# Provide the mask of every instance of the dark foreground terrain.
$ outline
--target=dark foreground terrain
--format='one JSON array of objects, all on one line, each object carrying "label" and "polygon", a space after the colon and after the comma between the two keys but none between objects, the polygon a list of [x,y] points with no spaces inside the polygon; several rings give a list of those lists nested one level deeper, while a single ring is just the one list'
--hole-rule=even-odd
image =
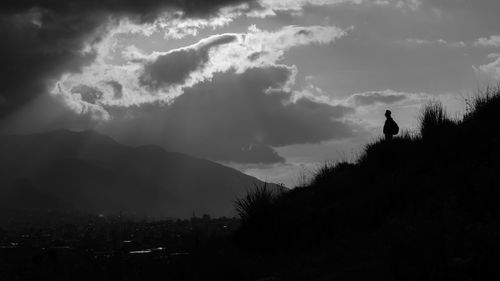
[{"label": "dark foreground terrain", "polygon": [[310,184],[279,195],[262,189],[240,200],[239,210],[243,215],[243,224],[237,235],[241,244],[270,256],[285,256],[289,263],[283,263],[275,277],[280,280],[499,280],[500,272],[500,93],[498,90],[481,96],[468,105],[467,114],[460,120],[449,119],[441,105],[436,102],[425,107],[420,118],[420,132],[405,133],[391,141],[382,139],[367,145],[357,162],[326,165],[319,170]]},{"label": "dark foreground terrain", "polygon": [[228,248],[226,241],[239,224],[239,220],[227,218],[212,219],[207,215],[184,220],[134,221],[119,217],[95,216],[48,211],[44,212],[34,212],[3,209],[0,218],[0,280],[186,280],[199,280],[198,272],[193,270],[200,261],[200,252],[217,252],[219,248]]},{"label": "dark foreground terrain", "polygon": [[[391,141],[380,140],[366,146],[365,151],[355,163],[341,163],[323,166],[310,184],[277,194],[276,189],[261,186],[234,203],[240,219],[212,219],[208,217],[186,220],[155,222],[128,222],[121,218],[94,217],[47,230],[42,226],[27,228],[13,223],[1,232],[0,276],[8,276],[8,280],[498,280],[500,275],[500,96],[499,91],[477,98],[461,120],[450,120],[439,104],[431,104],[423,110],[420,132],[402,134]],[[64,216],[54,214],[48,217],[64,220]]]}]

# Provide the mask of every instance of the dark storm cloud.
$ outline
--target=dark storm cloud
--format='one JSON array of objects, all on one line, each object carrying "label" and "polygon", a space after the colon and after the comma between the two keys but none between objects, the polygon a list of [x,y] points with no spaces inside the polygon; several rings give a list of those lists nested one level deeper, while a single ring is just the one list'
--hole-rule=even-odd
[{"label": "dark storm cloud", "polygon": [[102,98],[103,94],[101,91],[94,87],[92,87],[85,85],[81,84],[72,88],[71,91],[72,94],[78,94],[80,95],[82,100],[86,102],[95,104],[98,100]]},{"label": "dark storm cloud", "polygon": [[219,35],[202,41],[194,46],[176,50],[167,53],[159,57],[153,62],[145,66],[143,75],[140,78],[141,84],[150,86],[155,89],[166,86],[177,84],[182,84],[189,77],[191,73],[202,68],[209,59],[209,51],[214,47],[232,42],[238,38],[234,35]]},{"label": "dark storm cloud", "polygon": [[262,56],[266,54],[266,52],[255,52],[251,54],[247,57],[248,60],[252,62],[257,60],[262,57]]},{"label": "dark storm cloud", "polygon": [[223,6],[237,4],[249,1],[235,0],[206,1],[202,0],[175,0],[171,1],[149,0],[138,1],[132,0],[18,0],[14,1],[2,1],[0,5],[0,35],[2,42],[0,46],[0,77],[2,77],[2,88],[0,96],[5,108],[0,112],[0,118],[37,96],[47,91],[48,82],[66,72],[77,72],[85,65],[90,63],[95,57],[94,53],[80,52],[86,44],[99,41],[105,32],[108,24],[123,16],[127,16],[136,21],[145,22],[154,20],[159,13],[168,9],[184,11],[183,17],[207,17],[214,14]]},{"label": "dark storm cloud", "polygon": [[378,103],[390,104],[398,102],[407,99],[407,96],[404,94],[388,92],[369,92],[365,93],[355,94],[349,98],[355,105],[359,106],[363,106],[372,105]]},{"label": "dark storm cloud", "polygon": [[113,80],[105,83],[109,86],[113,89],[113,98],[115,99],[119,99],[123,97],[123,85],[118,82]]},{"label": "dark storm cloud", "polygon": [[51,95],[38,95],[10,115],[0,120],[0,134],[27,134],[46,131],[63,129],[78,130],[89,130],[94,128],[97,124],[90,114],[78,114],[66,106],[63,101],[58,98]]},{"label": "dark storm cloud", "polygon": [[[271,147],[303,143],[316,143],[332,139],[343,139],[355,135],[356,126],[339,120],[346,115],[355,111],[349,107],[332,105],[315,102],[305,98],[300,99],[294,103],[290,102],[291,93],[281,90],[267,90],[280,88],[288,81],[294,70],[284,66],[250,69],[241,74],[231,73],[217,73],[211,82],[200,83],[188,89],[169,106],[155,105],[146,105],[126,110],[120,109],[110,110],[113,116],[120,116],[103,127],[102,131],[115,137],[119,140],[137,144],[144,143],[154,143],[164,146],[167,150],[187,151],[192,154],[220,161],[247,163],[273,163],[285,161]],[[126,115],[134,117],[127,119]]]},{"label": "dark storm cloud", "polygon": [[84,54],[79,52],[85,40],[92,35],[94,29],[98,28],[100,21],[93,17],[82,19],[71,17],[62,17],[46,11],[42,17],[44,22],[42,26],[38,25],[38,12],[31,12],[27,11],[23,14],[11,15],[3,15],[0,19],[0,36],[2,40],[0,47],[0,77],[2,77],[2,89],[0,93],[8,102],[9,108],[12,109],[46,91],[48,80],[68,71],[77,71],[80,67],[93,59],[95,54],[90,53]]},{"label": "dark storm cloud", "polygon": [[3,0],[0,14],[17,14],[36,7],[53,11],[59,14],[82,14],[98,12],[104,12],[112,14],[127,14],[140,17],[142,21],[153,20],[161,12],[167,9],[173,9],[183,11],[187,17],[203,17],[217,12],[219,8],[230,5],[234,5],[242,3],[248,3],[255,7],[259,6],[254,1],[236,0],[212,0],[208,1],[204,0],[143,0],[139,1],[135,0]]}]

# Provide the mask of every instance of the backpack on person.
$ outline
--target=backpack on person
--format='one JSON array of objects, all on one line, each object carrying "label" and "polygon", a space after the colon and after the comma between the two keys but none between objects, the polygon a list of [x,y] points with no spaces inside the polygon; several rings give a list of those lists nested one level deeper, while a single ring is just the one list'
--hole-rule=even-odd
[{"label": "backpack on person", "polygon": [[399,132],[399,127],[396,122],[392,119],[391,118],[392,123],[391,121],[391,131],[392,135],[397,135]]}]

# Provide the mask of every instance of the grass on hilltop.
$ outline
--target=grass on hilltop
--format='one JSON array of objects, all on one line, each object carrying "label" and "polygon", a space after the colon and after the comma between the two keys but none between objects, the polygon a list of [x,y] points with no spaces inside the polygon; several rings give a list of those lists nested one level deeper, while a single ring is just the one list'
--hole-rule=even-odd
[{"label": "grass on hilltop", "polygon": [[[494,89],[473,100],[463,118],[458,120],[450,119],[440,103],[430,103],[421,111],[419,133],[404,133],[390,141],[381,138],[367,145],[356,163],[343,162],[322,166],[308,185],[278,195],[262,194],[258,189],[254,195],[265,202],[265,208],[256,200],[247,197],[245,207],[239,209],[240,216],[244,218],[242,226],[236,235],[241,246],[266,253],[278,253],[288,260],[312,255],[316,261],[304,265],[306,271],[312,268],[322,276],[341,279],[358,278],[412,280],[477,280],[493,274],[500,276],[500,270],[495,266],[500,260],[500,168],[500,89]],[[334,274],[326,268],[335,268]],[[288,264],[282,266],[293,271]]]}]

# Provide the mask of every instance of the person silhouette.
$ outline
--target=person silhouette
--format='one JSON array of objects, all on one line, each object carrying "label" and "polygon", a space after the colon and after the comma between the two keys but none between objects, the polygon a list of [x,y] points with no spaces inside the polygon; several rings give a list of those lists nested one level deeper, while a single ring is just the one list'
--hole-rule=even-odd
[{"label": "person silhouette", "polygon": [[386,110],[385,114],[386,120],[383,128],[383,132],[385,136],[386,140],[392,140],[393,136],[398,134],[399,130],[399,127],[396,122],[392,119],[390,110]]}]

